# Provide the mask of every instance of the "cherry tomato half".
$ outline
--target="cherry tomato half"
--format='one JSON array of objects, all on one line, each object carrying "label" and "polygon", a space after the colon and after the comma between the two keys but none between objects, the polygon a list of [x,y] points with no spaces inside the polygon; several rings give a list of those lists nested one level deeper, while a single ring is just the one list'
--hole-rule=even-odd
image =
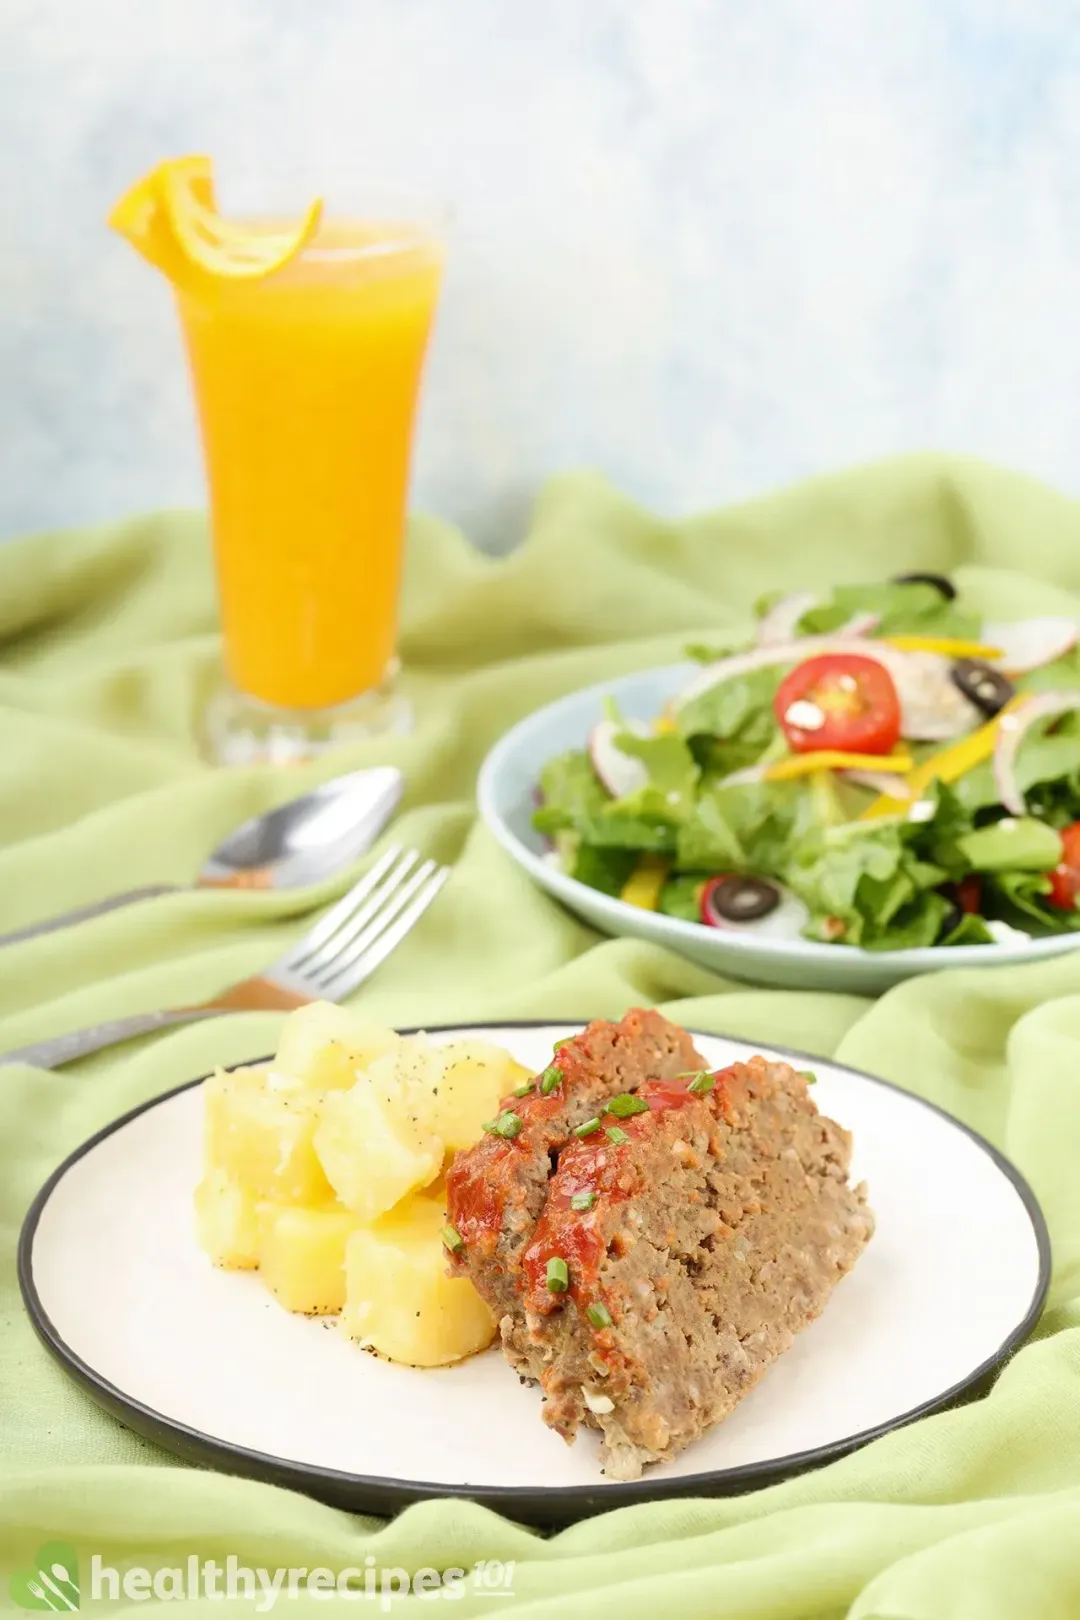
[{"label": "cherry tomato half", "polygon": [[1047,899],[1052,906],[1064,910],[1073,910],[1080,894],[1080,822],[1075,822],[1062,831],[1062,859],[1058,866],[1050,873],[1051,889]]},{"label": "cherry tomato half", "polygon": [[782,680],[774,700],[774,713],[793,751],[800,753],[830,749],[863,754],[887,754],[895,747],[901,732],[900,702],[888,670],[875,660],[855,654],[828,654],[810,659],[794,669]]}]

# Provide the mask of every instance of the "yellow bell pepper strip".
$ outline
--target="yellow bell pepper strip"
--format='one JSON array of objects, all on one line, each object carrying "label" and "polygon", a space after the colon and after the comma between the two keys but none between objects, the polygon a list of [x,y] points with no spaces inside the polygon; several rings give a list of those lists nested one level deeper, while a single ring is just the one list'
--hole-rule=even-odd
[{"label": "yellow bell pepper strip", "polygon": [[621,900],[640,909],[654,911],[658,909],[659,897],[669,871],[669,863],[659,856],[643,856],[619,893]]},{"label": "yellow bell pepper strip", "polygon": [[915,762],[911,756],[895,754],[889,755],[855,753],[837,750],[819,750],[792,755],[769,765],[763,774],[766,781],[785,781],[827,770],[861,769],[900,774],[905,774],[914,770]]},{"label": "yellow bell pepper strip", "polygon": [[932,781],[953,782],[993,755],[1002,716],[1013,710],[1022,699],[1018,697],[1013,699],[989,722],[966,737],[922,761],[908,776],[905,783],[910,795],[909,799],[903,801],[884,794],[871,803],[860,815],[861,820],[876,819],[892,815],[904,815],[920,797]]},{"label": "yellow bell pepper strip", "polygon": [[952,659],[968,658],[986,660],[996,660],[1004,656],[1002,649],[971,640],[929,637],[914,635],[897,635],[879,638],[882,642],[902,651],[936,653]]}]

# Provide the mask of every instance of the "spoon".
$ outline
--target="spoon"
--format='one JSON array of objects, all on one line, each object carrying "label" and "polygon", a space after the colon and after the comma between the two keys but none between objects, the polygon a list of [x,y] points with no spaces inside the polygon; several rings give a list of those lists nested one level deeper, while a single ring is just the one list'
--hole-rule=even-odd
[{"label": "spoon", "polygon": [[241,824],[222,841],[203,864],[192,885],[153,885],[112,895],[84,907],[61,913],[18,931],[0,936],[0,947],[66,927],[138,901],[197,888],[287,890],[313,885],[342,872],[369,849],[399,804],[405,783],[400,771],[392,767],[375,767],[335,778],[298,798]]}]

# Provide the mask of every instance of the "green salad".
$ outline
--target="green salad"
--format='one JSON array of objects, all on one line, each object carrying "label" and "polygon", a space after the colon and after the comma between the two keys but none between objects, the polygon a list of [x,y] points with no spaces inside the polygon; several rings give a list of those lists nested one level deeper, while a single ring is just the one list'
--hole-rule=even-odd
[{"label": "green salad", "polygon": [[658,716],[625,719],[612,702],[581,748],[548,761],[541,771],[534,824],[550,843],[549,859],[574,878],[613,897],[692,922],[757,935],[883,950],[998,943],[1080,929],[1080,652],[1076,622],[1058,617],[989,622],[966,609],[950,579],[927,573],[879,584],[839,587],[826,597],[803,591],[759,603],[753,642],[733,650],[698,645],[687,650],[700,667]]}]

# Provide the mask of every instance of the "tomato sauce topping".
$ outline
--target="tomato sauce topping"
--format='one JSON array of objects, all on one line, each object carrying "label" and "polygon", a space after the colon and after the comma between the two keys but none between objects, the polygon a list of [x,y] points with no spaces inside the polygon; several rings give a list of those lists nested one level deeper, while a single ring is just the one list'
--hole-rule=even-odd
[{"label": "tomato sauce topping", "polygon": [[[706,1092],[691,1091],[685,1081],[649,1081],[635,1094],[648,1108],[627,1118],[603,1114],[600,1128],[586,1137],[572,1140],[561,1152],[557,1171],[549,1186],[547,1202],[523,1257],[523,1281],[527,1308],[538,1314],[547,1314],[559,1308],[568,1294],[581,1309],[596,1295],[600,1266],[606,1254],[607,1238],[600,1233],[598,1218],[608,1206],[632,1199],[644,1189],[641,1168],[631,1150],[635,1142],[654,1131],[665,1114],[694,1102],[706,1102],[717,1112],[725,1111],[724,1071],[714,1074],[715,1085]],[[548,1262],[559,1257],[567,1264],[570,1286],[563,1292],[552,1292],[547,1283]],[[627,1139],[612,1141],[606,1132],[615,1127]],[[590,1198],[587,1209],[573,1201]]]}]

